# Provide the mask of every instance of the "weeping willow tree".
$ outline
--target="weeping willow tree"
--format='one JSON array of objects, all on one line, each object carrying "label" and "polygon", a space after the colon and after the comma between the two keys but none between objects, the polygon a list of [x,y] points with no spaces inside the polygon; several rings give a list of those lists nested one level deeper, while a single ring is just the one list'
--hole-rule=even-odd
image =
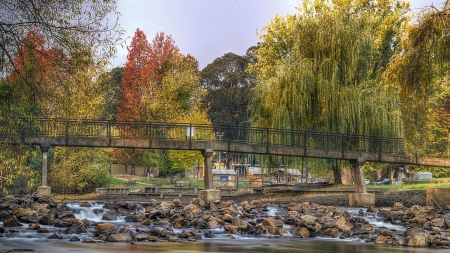
[{"label": "weeping willow tree", "polygon": [[399,42],[408,19],[409,3],[392,0],[343,0],[337,1],[317,0],[312,3],[305,1],[297,14],[284,17],[277,17],[265,27],[265,32],[260,37],[261,41],[260,46],[255,52],[258,62],[250,66],[249,71],[254,71],[258,79],[255,89],[255,96],[252,109],[252,120],[255,126],[299,130],[310,130],[339,133],[391,137],[403,137],[403,127],[399,104],[399,90],[394,86],[383,83],[382,75],[393,56],[401,50]]},{"label": "weeping willow tree", "polygon": [[405,123],[405,137],[408,142],[411,151],[426,155],[437,151],[434,141],[450,141],[450,122],[448,118],[450,111],[450,87],[449,83],[450,57],[450,4],[447,0],[441,9],[431,6],[425,8],[418,14],[418,20],[409,27],[403,41],[405,50],[392,60],[392,64],[384,76],[400,88],[401,104],[401,110]]}]

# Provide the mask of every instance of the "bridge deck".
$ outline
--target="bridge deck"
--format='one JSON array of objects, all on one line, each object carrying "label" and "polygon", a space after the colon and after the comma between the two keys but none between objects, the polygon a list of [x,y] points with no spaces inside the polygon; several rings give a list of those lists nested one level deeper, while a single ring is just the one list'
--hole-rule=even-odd
[{"label": "bridge deck", "polygon": [[123,148],[164,149],[191,150],[205,150],[274,155],[338,159],[349,160],[362,159],[366,161],[389,163],[412,164],[446,167],[450,167],[450,151],[448,143],[435,144],[436,155],[432,157],[424,155],[410,155],[403,139],[316,132],[258,128],[165,123],[127,122],[119,122],[84,120],[83,121],[65,120],[36,119],[32,120],[17,119],[13,120],[0,122],[0,142],[5,143],[48,146],[102,147]]}]

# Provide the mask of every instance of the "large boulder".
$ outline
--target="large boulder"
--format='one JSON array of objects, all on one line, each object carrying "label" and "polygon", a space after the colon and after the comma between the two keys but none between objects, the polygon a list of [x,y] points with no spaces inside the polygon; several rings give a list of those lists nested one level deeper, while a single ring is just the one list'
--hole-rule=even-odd
[{"label": "large boulder", "polygon": [[110,223],[100,223],[95,227],[94,234],[95,236],[104,235],[108,235],[113,234],[118,232],[118,230],[116,226]]},{"label": "large boulder", "polygon": [[298,233],[299,236],[303,238],[308,237],[310,237],[310,233],[308,229],[306,227],[302,227],[302,229],[301,227]]},{"label": "large boulder", "polygon": [[111,234],[107,236],[105,241],[110,242],[131,242],[132,240],[132,236],[128,233],[114,233],[116,234]]},{"label": "large boulder", "polygon": [[418,233],[411,235],[409,238],[407,245],[413,247],[428,247],[428,239],[425,233]]}]

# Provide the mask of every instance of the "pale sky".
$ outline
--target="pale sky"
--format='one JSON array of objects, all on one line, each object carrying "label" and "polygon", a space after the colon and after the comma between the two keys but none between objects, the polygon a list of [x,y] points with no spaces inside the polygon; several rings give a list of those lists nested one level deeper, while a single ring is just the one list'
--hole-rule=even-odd
[{"label": "pale sky", "polygon": [[[302,0],[118,0],[118,10],[121,14],[119,21],[122,27],[126,32],[126,45],[129,45],[137,27],[144,32],[149,43],[159,30],[171,36],[183,54],[190,54],[198,60],[201,69],[218,57],[230,52],[240,55],[244,55],[249,47],[256,45],[259,40],[255,31],[261,31],[264,25],[268,24],[277,14],[281,16],[297,13],[296,7],[300,4]],[[410,0],[411,7],[415,12],[426,6],[433,4],[440,7],[445,0]],[[113,67],[122,66],[126,61],[127,49],[119,47],[116,58],[112,60]]]}]

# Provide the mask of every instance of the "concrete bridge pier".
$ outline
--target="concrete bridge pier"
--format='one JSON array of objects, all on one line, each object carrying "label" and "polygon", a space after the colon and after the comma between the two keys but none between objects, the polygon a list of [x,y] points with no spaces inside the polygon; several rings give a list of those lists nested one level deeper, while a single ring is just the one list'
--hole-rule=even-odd
[{"label": "concrete bridge pier", "polygon": [[367,188],[366,188],[362,166],[365,162],[365,159],[360,159],[350,160],[350,162],[353,168],[354,179],[355,193],[349,195],[349,206],[359,206],[364,207],[375,206],[375,194],[367,193]]},{"label": "concrete bridge pier", "polygon": [[40,147],[42,155],[42,173],[41,171],[42,177],[41,186],[38,187],[37,191],[37,195],[40,197],[46,197],[51,196],[51,187],[48,186],[48,161],[47,154],[48,156],[49,145],[40,145]]},{"label": "concrete bridge pier", "polygon": [[206,150],[202,150],[202,152],[204,159],[204,190],[199,191],[199,198],[203,200],[208,203],[210,203],[218,201],[221,199],[220,190],[218,190],[214,189],[213,180],[212,170],[211,157],[213,153],[213,150],[209,149],[204,149]]}]

